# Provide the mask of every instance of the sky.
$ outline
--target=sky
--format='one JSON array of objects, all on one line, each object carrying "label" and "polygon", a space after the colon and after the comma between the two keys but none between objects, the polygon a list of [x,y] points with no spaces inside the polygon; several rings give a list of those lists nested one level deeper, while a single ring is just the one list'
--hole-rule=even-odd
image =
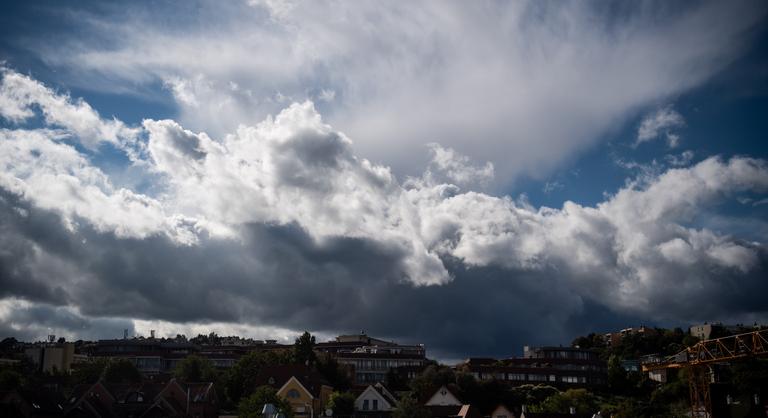
[{"label": "sky", "polygon": [[768,5],[761,1],[624,2],[296,1],[271,0],[174,2],[158,1],[5,1],[0,19],[0,335],[35,341],[51,334],[72,339],[117,338],[127,329],[131,335],[190,336],[208,332],[290,342],[305,329],[324,339],[353,332],[427,346],[429,356],[441,359],[519,355],[523,345],[565,345],[578,335],[641,325],[686,327],[702,321],[768,323],[768,52]]}]

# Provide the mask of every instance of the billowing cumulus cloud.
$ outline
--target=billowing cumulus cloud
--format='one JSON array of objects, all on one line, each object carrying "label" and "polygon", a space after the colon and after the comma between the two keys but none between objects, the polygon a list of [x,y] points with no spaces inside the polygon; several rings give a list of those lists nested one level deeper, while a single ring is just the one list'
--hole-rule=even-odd
[{"label": "billowing cumulus cloud", "polygon": [[[432,145],[432,162],[421,176],[399,180],[389,168],[357,156],[351,139],[325,122],[311,102],[298,102],[252,126],[242,125],[229,135],[217,136],[186,128],[177,121],[147,119],[138,127],[126,127],[136,138],[124,152],[133,154],[133,166],[158,185],[149,193],[116,186],[91,157],[99,151],[78,146],[95,140],[76,125],[45,118],[42,127],[27,126],[17,112],[2,110],[14,127],[0,130],[0,305],[2,328],[19,331],[25,324],[58,328],[75,335],[79,329],[127,328],[126,321],[185,329],[193,332],[206,326],[277,331],[308,329],[326,334],[363,329],[385,336],[429,343],[436,353],[447,357],[470,353],[507,354],[524,342],[558,342],[577,331],[634,320],[694,320],[719,315],[765,315],[766,244],[709,228],[699,218],[739,193],[768,194],[768,164],[764,159],[709,157],[692,166],[637,178],[593,207],[567,201],[561,208],[534,208],[527,203],[466,188],[493,175],[493,165],[473,161],[453,149]],[[14,71],[4,69],[0,90],[8,100],[3,106],[45,112],[42,102],[58,101],[88,109],[88,105],[45,88],[29,103]],[[38,320],[41,310],[50,313],[48,322]],[[95,123],[123,123],[97,118]]]}]

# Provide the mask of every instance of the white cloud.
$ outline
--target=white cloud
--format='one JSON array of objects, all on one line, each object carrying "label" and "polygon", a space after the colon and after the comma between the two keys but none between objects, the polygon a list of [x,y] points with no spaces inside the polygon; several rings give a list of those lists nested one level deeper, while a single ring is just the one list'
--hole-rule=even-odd
[{"label": "white cloud", "polygon": [[685,120],[671,105],[657,109],[656,111],[645,116],[638,128],[636,141],[634,145],[637,146],[642,143],[657,139],[661,133],[665,135],[669,147],[674,148],[678,146],[680,141],[679,135],[671,132],[670,129],[678,128],[685,125]]},{"label": "white cloud", "polygon": [[[109,177],[74,147],[59,141],[60,131],[45,129],[0,130],[0,188],[25,202],[60,215],[72,234],[87,227],[116,237],[109,245],[165,245],[155,237],[165,237],[175,246],[201,252],[194,257],[230,258],[263,274],[270,261],[245,251],[223,251],[214,245],[246,246],[255,224],[299,229],[309,243],[297,239],[280,242],[289,254],[337,245],[340,239],[360,245],[367,244],[391,258],[394,272],[386,280],[418,286],[449,284],[453,279],[452,261],[470,269],[491,267],[500,269],[500,279],[516,284],[526,275],[536,275],[547,284],[530,283],[537,295],[555,286],[560,290],[550,296],[573,312],[588,298],[617,311],[662,317],[676,298],[704,299],[742,279],[748,289],[765,268],[766,250],[764,242],[750,242],[693,224],[699,214],[721,199],[741,193],[762,194],[768,192],[768,162],[741,156],[725,160],[712,156],[690,167],[671,169],[634,180],[592,208],[568,201],[560,209],[540,208],[475,191],[461,191],[457,186],[428,177],[399,183],[388,168],[354,155],[351,139],[325,123],[311,102],[297,103],[253,126],[241,125],[234,133],[218,138],[192,131],[171,120],[145,120],[141,128],[147,137],[146,153],[139,156],[148,176],[161,175],[161,191],[152,196],[112,186]],[[459,182],[483,180],[493,174],[493,165],[477,165],[451,149],[433,145],[432,168]],[[40,248],[40,257],[28,257],[39,272],[82,268],[65,254],[51,254]],[[208,296],[237,313],[258,311],[259,307],[241,307],[242,295],[225,286]],[[165,309],[155,293],[139,293],[121,302]],[[354,260],[313,255],[323,269],[356,265]],[[280,280],[311,280],[314,267],[304,267]],[[106,286],[111,278],[97,276],[97,286]],[[89,280],[89,274],[72,274],[73,280]],[[180,289],[179,282],[169,281],[164,288]],[[690,316],[692,308],[674,305]],[[73,286],[68,301],[81,287]],[[228,284],[236,289],[248,283]],[[141,273],[134,273],[135,280],[143,280]]]},{"label": "white cloud", "polygon": [[111,120],[103,120],[95,110],[87,103],[81,100],[72,100],[68,95],[58,94],[37,81],[4,67],[0,67],[0,116],[16,124],[23,122],[34,115],[33,106],[39,106],[47,124],[60,127],[76,136],[84,146],[95,150],[101,142],[109,142],[118,145],[125,141],[131,141],[137,134],[137,130],[126,127],[122,122],[115,119]]},{"label": "white cloud", "polygon": [[[70,78],[92,88],[128,88],[169,80],[180,107],[180,122],[188,128],[219,137],[235,130],[239,124],[254,125],[285,107],[279,96],[302,102],[320,89],[335,92],[333,102],[324,102],[326,117],[336,128],[356,138],[355,151],[392,167],[397,174],[418,175],[426,160],[421,150],[426,143],[438,142],[478,161],[491,161],[497,170],[496,181],[505,184],[524,174],[543,177],[564,160],[594,144],[606,132],[633,117],[636,110],[663,101],[706,80],[738,56],[748,43],[747,33],[766,13],[761,2],[705,2],[689,4],[670,14],[668,8],[633,3],[618,17],[612,8],[590,3],[572,3],[549,7],[537,2],[494,3],[452,2],[350,2],[346,3],[254,1],[254,8],[216,2],[198,4],[197,13],[206,17],[206,24],[178,28],[161,17],[122,8],[119,16],[107,16],[87,27],[88,39],[110,39],[95,45],[87,39],[65,39],[53,49],[46,41],[36,47],[48,62],[74,74]],[[185,23],[186,11],[175,8],[171,12]],[[234,81],[248,96],[226,87]],[[76,22],[94,22],[93,14]],[[208,87],[196,86],[201,75]]]},{"label": "white cloud", "polygon": [[428,183],[432,184],[447,181],[463,187],[482,187],[487,186],[494,177],[494,166],[490,161],[482,165],[477,165],[472,162],[470,158],[455,151],[454,149],[443,147],[435,143],[429,143],[428,148],[432,156],[429,167],[424,175],[424,180]]}]

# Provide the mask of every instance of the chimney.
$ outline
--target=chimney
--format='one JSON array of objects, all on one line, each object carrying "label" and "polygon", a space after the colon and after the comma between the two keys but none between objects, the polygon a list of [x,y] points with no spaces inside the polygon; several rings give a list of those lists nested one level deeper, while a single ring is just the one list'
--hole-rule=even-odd
[{"label": "chimney", "polygon": [[124,333],[123,338],[124,340],[128,339],[128,335],[129,331],[128,329],[124,329]]},{"label": "chimney", "polygon": [[150,333],[150,338],[153,339],[155,338],[155,330],[151,330]]}]

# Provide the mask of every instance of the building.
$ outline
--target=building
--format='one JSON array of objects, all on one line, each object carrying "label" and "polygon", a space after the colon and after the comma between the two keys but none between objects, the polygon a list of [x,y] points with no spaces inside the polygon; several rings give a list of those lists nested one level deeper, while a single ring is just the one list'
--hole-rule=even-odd
[{"label": "building", "polygon": [[713,333],[713,330],[717,330],[720,324],[713,324],[703,323],[705,324],[692,325],[689,330],[691,336],[698,338],[701,340],[705,340],[710,339]]},{"label": "building", "polygon": [[396,398],[385,386],[380,383],[367,386],[357,397],[355,401],[355,411],[357,416],[376,417],[387,417],[396,408],[397,402]]},{"label": "building", "polygon": [[278,344],[272,340],[263,341],[245,340],[236,340],[230,337],[221,340],[232,344],[198,345],[185,340],[177,339],[138,338],[107,340],[100,340],[86,349],[92,357],[120,358],[129,360],[145,375],[172,373],[180,361],[191,355],[195,355],[209,359],[217,368],[224,369],[232,367],[243,356],[253,351],[290,349],[292,346]]},{"label": "building", "polygon": [[172,416],[196,418],[212,418],[218,416],[218,398],[212,382],[186,383],[172,379],[166,383],[144,382],[136,384],[108,384],[100,381],[92,385],[81,385],[75,388],[66,405],[63,417],[168,417]]},{"label": "building", "polygon": [[53,373],[54,371],[63,372],[70,372],[74,363],[87,361],[87,356],[75,353],[75,344],[70,342],[65,342],[61,343],[51,343],[37,344],[24,350],[24,354],[29,358],[31,362],[37,366],[40,371],[47,373]]},{"label": "building", "polygon": [[315,370],[305,365],[280,365],[276,366],[264,366],[253,381],[256,387],[267,385],[276,389],[277,395],[289,403],[296,417],[311,417],[319,416],[323,412],[333,390],[329,383]]},{"label": "building", "polygon": [[405,372],[407,378],[412,378],[425,366],[426,360],[424,344],[412,345],[401,345],[396,343],[373,338],[362,333],[358,335],[344,335],[337,337],[335,341],[316,344],[315,350],[333,355],[340,364],[349,366],[353,369],[354,383],[358,385],[368,385],[384,381],[388,372],[392,370],[400,370]]},{"label": "building", "polygon": [[526,384],[547,384],[564,388],[573,387],[590,387],[603,385],[607,383],[607,363],[599,358],[598,353],[592,350],[566,347],[532,347],[524,346],[524,357],[499,360],[484,358],[470,358],[456,368],[469,373],[479,380],[500,380],[516,386]]},{"label": "building", "polygon": [[642,325],[638,327],[631,327],[625,328],[617,332],[610,332],[603,335],[603,339],[606,345],[614,347],[618,345],[622,340],[625,337],[629,335],[654,335],[657,333],[656,329]]}]

